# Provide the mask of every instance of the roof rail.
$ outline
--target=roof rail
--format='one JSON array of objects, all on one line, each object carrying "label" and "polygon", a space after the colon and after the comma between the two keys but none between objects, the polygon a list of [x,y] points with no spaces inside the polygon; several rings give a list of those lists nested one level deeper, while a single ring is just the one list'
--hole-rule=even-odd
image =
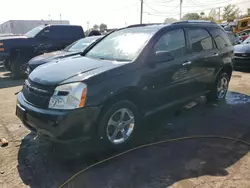
[{"label": "roof rail", "polygon": [[127,26],[126,28],[139,27],[147,26],[154,25],[162,25],[165,23],[149,23],[147,24],[136,24]]},{"label": "roof rail", "polygon": [[185,20],[183,21],[179,21],[172,24],[188,23],[208,23],[217,24],[215,22],[208,20]]}]

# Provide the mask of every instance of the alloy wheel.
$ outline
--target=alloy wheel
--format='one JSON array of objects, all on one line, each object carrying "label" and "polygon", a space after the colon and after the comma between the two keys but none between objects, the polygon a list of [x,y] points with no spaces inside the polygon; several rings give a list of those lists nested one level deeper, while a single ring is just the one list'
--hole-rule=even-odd
[{"label": "alloy wheel", "polygon": [[132,134],[134,130],[135,122],[134,113],[133,115],[132,111],[127,108],[122,108],[113,113],[108,122],[107,129],[106,127],[107,136],[110,142],[117,145],[117,144],[121,144],[128,140]]}]

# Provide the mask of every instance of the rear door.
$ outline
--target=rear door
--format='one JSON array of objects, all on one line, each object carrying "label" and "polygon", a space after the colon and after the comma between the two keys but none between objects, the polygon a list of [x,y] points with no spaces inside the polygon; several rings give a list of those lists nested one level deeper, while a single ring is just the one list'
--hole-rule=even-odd
[{"label": "rear door", "polygon": [[217,63],[216,65],[216,69],[214,73],[215,75],[221,67],[225,64],[229,64],[232,65],[232,60],[234,47],[232,45],[227,35],[222,29],[218,28],[212,28],[211,27],[210,32],[212,35],[215,42],[215,43],[220,55],[220,63]]},{"label": "rear door", "polygon": [[168,52],[172,56],[171,60],[167,59],[165,60],[159,61],[155,58],[148,61],[156,61],[154,62],[149,62],[156,66],[149,68],[147,75],[146,73],[144,79],[147,83],[147,87],[150,88],[151,95],[152,97],[150,102],[152,105],[152,107],[158,106],[162,106],[177,102],[181,100],[190,96],[190,81],[188,73],[188,66],[183,66],[184,62],[188,62],[187,55],[187,46],[184,29],[173,29],[175,30],[168,31],[162,34],[160,38],[156,42],[153,48],[152,52],[153,56],[158,52]]},{"label": "rear door", "polygon": [[194,28],[186,28],[186,30],[188,34],[188,39],[189,41],[192,54],[189,72],[190,79],[192,79],[192,88],[193,94],[197,94],[205,92],[207,89],[208,84],[212,82],[214,72],[217,64],[220,62],[221,58],[219,54],[219,50],[216,47],[212,37],[208,31],[204,28],[198,28],[192,27]]}]

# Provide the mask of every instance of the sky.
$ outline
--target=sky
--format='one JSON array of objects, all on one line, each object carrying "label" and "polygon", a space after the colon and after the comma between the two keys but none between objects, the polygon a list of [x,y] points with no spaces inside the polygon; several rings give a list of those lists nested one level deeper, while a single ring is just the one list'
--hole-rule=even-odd
[{"label": "sky", "polygon": [[[11,20],[45,20],[49,19],[56,20],[60,20],[60,13],[63,20],[69,20],[71,24],[81,25],[85,30],[89,25],[90,29],[94,24],[99,24],[103,23],[107,24],[108,28],[117,28],[132,24],[138,24],[140,21],[140,0],[39,0],[10,0],[2,1],[1,3],[0,20],[0,24],[6,21]],[[166,17],[171,17],[178,19],[180,10],[179,6],[180,0],[144,0],[143,23],[162,23]],[[248,7],[250,9],[250,0],[183,0],[182,13],[195,12],[199,13],[203,10],[206,14],[213,8],[222,7],[228,4],[238,4],[241,10],[242,14],[246,13]]]}]

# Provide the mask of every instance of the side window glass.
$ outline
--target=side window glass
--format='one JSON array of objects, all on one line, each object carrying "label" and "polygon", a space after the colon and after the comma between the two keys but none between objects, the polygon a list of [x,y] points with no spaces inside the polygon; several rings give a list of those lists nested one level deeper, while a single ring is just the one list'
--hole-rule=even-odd
[{"label": "side window glass", "polygon": [[48,29],[46,29],[40,32],[39,35],[47,37],[48,35],[49,37],[50,31],[49,27]]},{"label": "side window glass", "polygon": [[247,27],[248,23],[248,21],[245,21],[241,23],[241,27]]},{"label": "side window glass", "polygon": [[212,35],[218,48],[221,49],[225,48],[232,45],[232,44],[229,38],[225,32],[223,30],[219,29],[212,29],[211,32]]},{"label": "side window glass", "polygon": [[188,29],[188,34],[192,48],[193,52],[201,52],[201,51],[213,49],[213,43],[212,38],[206,30],[202,29]]},{"label": "side window glass", "polygon": [[155,53],[161,51],[165,52],[169,52],[173,58],[184,56],[186,52],[186,46],[185,37],[183,29],[178,29],[166,33],[157,41],[154,47],[154,51]]},{"label": "side window glass", "polygon": [[51,39],[55,39],[60,38],[61,34],[61,32],[59,31],[61,31],[59,27],[51,27],[48,29],[44,30],[44,36],[45,36]]}]

